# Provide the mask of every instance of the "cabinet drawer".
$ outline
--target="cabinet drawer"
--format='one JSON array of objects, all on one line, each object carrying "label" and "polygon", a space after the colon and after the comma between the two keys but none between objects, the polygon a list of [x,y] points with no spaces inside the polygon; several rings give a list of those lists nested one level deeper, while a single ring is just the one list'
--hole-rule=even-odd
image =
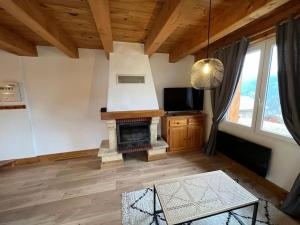
[{"label": "cabinet drawer", "polygon": [[170,120],[170,125],[171,127],[178,126],[183,126],[187,125],[187,119],[178,119],[174,120]]},{"label": "cabinet drawer", "polygon": [[194,125],[202,124],[202,118],[189,118],[188,121],[189,124]]}]

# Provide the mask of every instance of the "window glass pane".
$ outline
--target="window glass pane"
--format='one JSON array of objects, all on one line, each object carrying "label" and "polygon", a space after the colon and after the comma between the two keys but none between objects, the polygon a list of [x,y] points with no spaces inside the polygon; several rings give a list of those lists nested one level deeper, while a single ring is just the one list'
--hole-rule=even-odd
[{"label": "window glass pane", "polygon": [[261,54],[261,50],[255,50],[247,53],[245,59],[241,76],[239,83],[227,114],[227,120],[231,122],[236,123],[250,127],[252,123],[254,107],[256,88],[258,74]]},{"label": "window glass pane", "polygon": [[265,100],[263,117],[262,126],[262,130],[277,134],[286,136],[291,137],[283,121],[281,109],[279,96],[278,81],[278,77],[277,72],[278,68],[277,57],[277,48],[275,45],[272,47],[271,62],[268,77]]}]

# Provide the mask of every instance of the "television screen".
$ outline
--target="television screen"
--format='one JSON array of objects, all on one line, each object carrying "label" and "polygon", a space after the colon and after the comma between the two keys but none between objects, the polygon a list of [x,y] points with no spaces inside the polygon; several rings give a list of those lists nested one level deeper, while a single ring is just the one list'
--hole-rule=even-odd
[{"label": "television screen", "polygon": [[203,90],[199,90],[192,88],[165,88],[164,91],[164,110],[167,111],[198,111],[203,109],[203,94],[204,94]]}]

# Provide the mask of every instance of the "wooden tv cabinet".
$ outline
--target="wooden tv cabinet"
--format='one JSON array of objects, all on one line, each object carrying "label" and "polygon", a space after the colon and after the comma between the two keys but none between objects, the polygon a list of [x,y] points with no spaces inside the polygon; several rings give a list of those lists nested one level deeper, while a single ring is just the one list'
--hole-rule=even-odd
[{"label": "wooden tv cabinet", "polygon": [[201,150],[204,142],[204,113],[186,113],[184,114],[174,114],[166,115],[162,117],[162,136],[167,142],[169,146],[167,152],[172,152]]}]

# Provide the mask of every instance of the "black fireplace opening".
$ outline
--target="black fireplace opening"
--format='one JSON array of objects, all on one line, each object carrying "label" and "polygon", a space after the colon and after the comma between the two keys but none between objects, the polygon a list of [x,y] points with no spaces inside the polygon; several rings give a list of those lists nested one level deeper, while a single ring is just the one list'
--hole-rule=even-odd
[{"label": "black fireplace opening", "polygon": [[124,153],[138,151],[144,151],[150,148],[151,146],[151,139],[150,128],[151,118],[140,118],[138,119],[130,119],[118,120],[116,121],[117,129],[117,143],[118,151]]}]

